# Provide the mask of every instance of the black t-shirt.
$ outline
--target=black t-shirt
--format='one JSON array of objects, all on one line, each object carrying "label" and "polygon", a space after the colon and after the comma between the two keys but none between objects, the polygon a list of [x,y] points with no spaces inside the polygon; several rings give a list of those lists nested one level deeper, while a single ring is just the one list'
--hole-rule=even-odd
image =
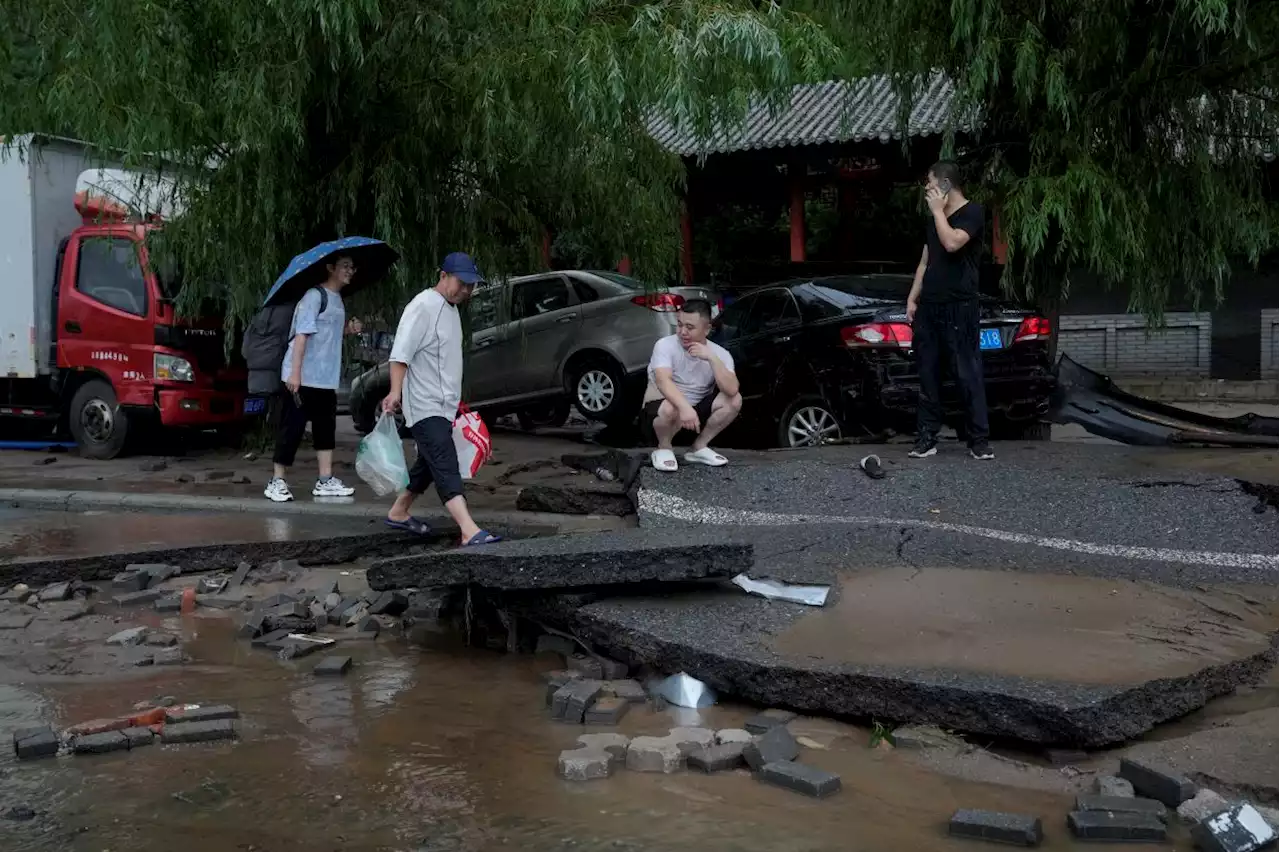
[{"label": "black t-shirt", "polygon": [[970,236],[968,242],[956,252],[948,252],[940,242],[934,217],[930,216],[926,226],[926,243],[928,250],[928,259],[922,283],[920,301],[933,303],[971,300],[979,297],[979,261],[982,250],[984,230],[984,211],[980,204],[971,201],[966,203],[947,218],[951,228],[966,231]]}]

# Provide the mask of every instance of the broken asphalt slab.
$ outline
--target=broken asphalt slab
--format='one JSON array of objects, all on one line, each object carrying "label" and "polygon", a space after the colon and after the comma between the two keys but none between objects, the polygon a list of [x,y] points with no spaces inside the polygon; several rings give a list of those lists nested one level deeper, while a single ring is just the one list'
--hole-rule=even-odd
[{"label": "broken asphalt slab", "polygon": [[730,577],[752,566],[751,544],[699,540],[699,536],[685,533],[675,537],[660,532],[630,531],[512,541],[468,549],[413,555],[375,561],[366,574],[372,590],[467,585],[514,591],[596,588],[642,583],[678,583]]},{"label": "broken asphalt slab", "polygon": [[[1218,659],[1202,659],[1193,653],[1171,662],[1154,653],[1149,659],[1130,661],[1112,673],[1091,673],[1089,653],[1081,651],[1075,670],[1063,663],[1050,677],[944,656],[931,666],[925,658],[891,657],[892,664],[878,664],[872,655],[859,660],[844,647],[825,648],[814,636],[796,646],[779,640],[817,615],[846,620],[852,616],[839,610],[816,611],[714,589],[677,596],[601,600],[558,614],[573,634],[611,656],[662,671],[685,671],[718,692],[765,706],[782,706],[813,714],[934,724],[953,730],[1047,745],[1103,747],[1139,736],[1160,723],[1183,715],[1244,684],[1258,682],[1275,662],[1274,634],[1255,633],[1223,646]],[[854,631],[830,634],[841,642],[857,640]],[[1188,605],[1185,618],[1196,619],[1197,608]],[[1176,631],[1181,621],[1164,625]],[[1082,631],[1068,633],[1077,642]],[[864,606],[877,607],[874,597]]]}]

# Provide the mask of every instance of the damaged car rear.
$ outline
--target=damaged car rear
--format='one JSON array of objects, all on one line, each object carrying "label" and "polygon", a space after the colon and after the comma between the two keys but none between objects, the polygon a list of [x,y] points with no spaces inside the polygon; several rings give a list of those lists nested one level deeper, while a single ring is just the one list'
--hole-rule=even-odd
[{"label": "damaged car rear", "polygon": [[[790,280],[751,291],[726,308],[716,339],[733,354],[744,399],[742,427],[776,446],[797,447],[891,432],[913,433],[919,392],[918,368],[905,307],[911,276],[879,274]],[[1044,420],[1056,387],[1050,352],[1052,329],[1047,318],[1004,301],[983,297],[981,343],[992,438],[1046,438],[1049,429]],[[962,424],[962,402],[954,378],[949,376],[942,387],[948,424]]]}]

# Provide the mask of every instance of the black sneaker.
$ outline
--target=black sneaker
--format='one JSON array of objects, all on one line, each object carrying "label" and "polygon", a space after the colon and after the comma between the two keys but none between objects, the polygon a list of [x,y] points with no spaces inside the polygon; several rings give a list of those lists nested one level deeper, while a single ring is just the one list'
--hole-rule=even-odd
[{"label": "black sneaker", "polygon": [[911,458],[926,458],[937,454],[937,442],[936,438],[930,437],[919,437],[911,451],[907,454]]},{"label": "black sneaker", "polygon": [[979,460],[991,460],[995,459],[995,454],[988,442],[984,440],[974,442],[970,446],[970,453],[973,458]]}]

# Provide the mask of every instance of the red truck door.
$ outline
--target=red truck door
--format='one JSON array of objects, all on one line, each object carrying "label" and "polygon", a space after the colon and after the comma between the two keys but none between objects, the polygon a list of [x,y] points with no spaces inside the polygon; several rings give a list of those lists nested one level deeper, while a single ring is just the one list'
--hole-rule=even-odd
[{"label": "red truck door", "polygon": [[156,307],[140,260],[135,229],[127,227],[92,227],[79,230],[70,238],[64,258],[56,328],[59,367],[98,371],[109,378],[120,405],[154,406],[152,379]]}]

